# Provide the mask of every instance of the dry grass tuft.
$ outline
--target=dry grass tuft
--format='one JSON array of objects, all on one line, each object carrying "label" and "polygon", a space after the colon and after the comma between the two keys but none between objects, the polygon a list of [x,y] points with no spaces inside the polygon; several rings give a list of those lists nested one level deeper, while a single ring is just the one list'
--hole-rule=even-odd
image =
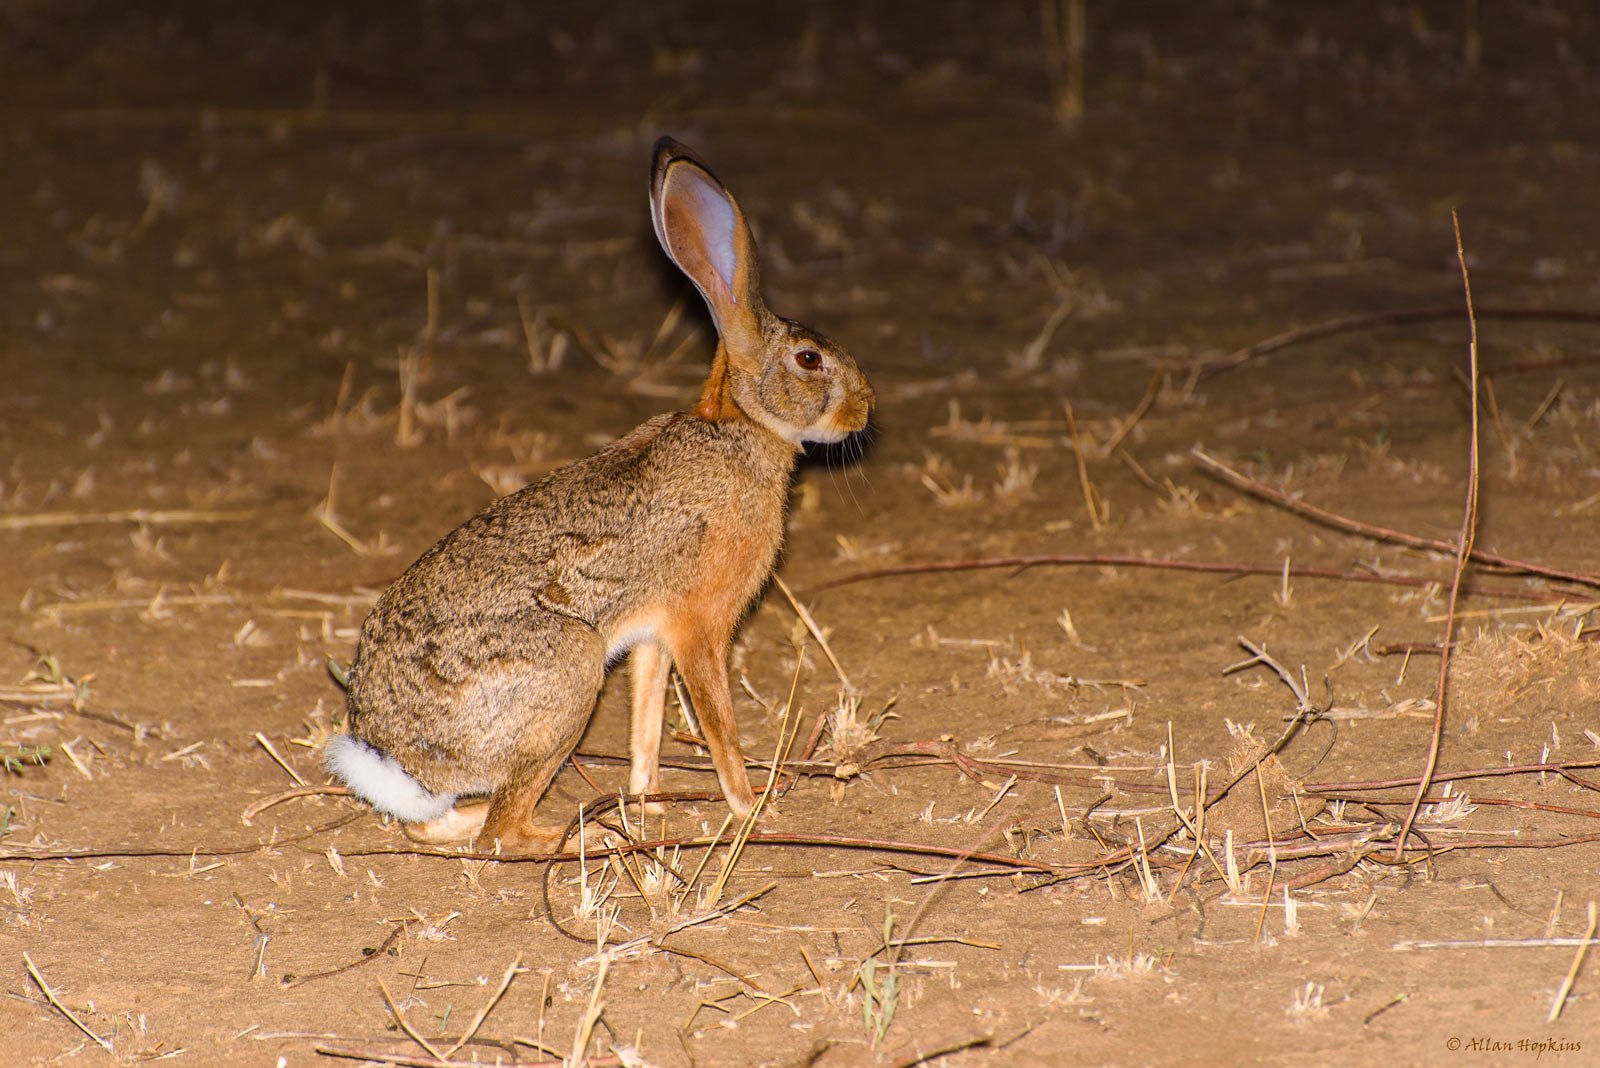
[{"label": "dry grass tuft", "polygon": [[1534,715],[1595,711],[1600,700],[1600,643],[1577,637],[1583,621],[1581,617],[1570,630],[1561,630],[1544,623],[1523,631],[1482,630],[1461,643],[1453,658],[1452,679],[1457,702],[1465,709],[1495,709],[1499,715],[1509,716],[1524,712]]},{"label": "dry grass tuft", "polygon": [[841,693],[834,709],[828,712],[825,722],[825,739],[822,751],[835,767],[835,802],[839,799],[843,782],[858,775],[861,769],[860,758],[864,750],[878,739],[881,728],[887,720],[894,717],[892,700],[876,712],[864,716],[862,712],[863,697],[857,694]]},{"label": "dry grass tuft", "polygon": [[[1276,754],[1263,755],[1269,746],[1257,738],[1250,727],[1229,723],[1235,741],[1227,756],[1225,780],[1254,764],[1256,768],[1249,775],[1256,781],[1243,783],[1209,808],[1206,814],[1207,828],[1215,837],[1231,832],[1237,841],[1259,841],[1298,828],[1303,820],[1321,813],[1326,802],[1304,796],[1304,784],[1289,774]],[[1268,801],[1265,810],[1261,799],[1263,794]]]}]

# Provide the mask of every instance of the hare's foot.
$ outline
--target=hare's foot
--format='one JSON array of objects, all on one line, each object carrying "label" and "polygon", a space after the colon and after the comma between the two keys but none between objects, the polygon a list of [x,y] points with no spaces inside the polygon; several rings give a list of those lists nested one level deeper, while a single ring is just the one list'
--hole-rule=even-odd
[{"label": "hare's foot", "polygon": [[751,818],[755,813],[755,826],[766,827],[782,816],[775,802],[777,794],[763,802],[759,801],[767,791],[763,788],[753,792],[753,799],[747,807],[739,803],[726,793],[723,798],[727,804],[730,816],[736,821],[741,823]]},{"label": "hare's foot", "polygon": [[531,816],[531,806],[518,805],[516,796],[507,797],[497,793],[490,804],[486,819],[478,836],[478,848],[485,850],[497,849],[507,854],[535,854],[559,852],[566,841],[566,825],[555,827],[533,823]]},{"label": "hare's foot", "polygon": [[441,844],[468,840],[478,833],[483,825],[489,810],[488,802],[478,802],[453,807],[443,815],[429,821],[403,824],[403,830],[407,836],[415,841],[431,844]]},{"label": "hare's foot", "polygon": [[558,853],[566,840],[566,826],[551,826],[535,823],[532,817],[535,807],[565,755],[565,749],[529,764],[522,773],[516,774],[498,788],[491,798],[483,825],[477,839],[479,849],[491,850],[497,847],[504,853]]},{"label": "hare's foot", "polygon": [[487,826],[477,839],[477,845],[480,850],[495,851],[510,855],[532,854],[537,855],[560,853],[567,839],[567,825],[556,827],[530,823],[525,823],[519,826],[503,827],[491,835]]}]

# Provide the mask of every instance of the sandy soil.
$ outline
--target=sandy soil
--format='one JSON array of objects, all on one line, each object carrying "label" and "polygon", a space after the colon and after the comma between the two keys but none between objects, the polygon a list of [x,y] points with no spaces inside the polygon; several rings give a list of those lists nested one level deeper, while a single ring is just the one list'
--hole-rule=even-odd
[{"label": "sandy soil", "polygon": [[[17,2],[0,5],[0,624],[0,1038],[8,1063],[127,1062],[313,1065],[337,1049],[394,1063],[548,1061],[674,1065],[1589,1063],[1600,1057],[1600,957],[1574,964],[1600,879],[1600,633],[1595,584],[1471,568],[1460,604],[1439,772],[1570,763],[1558,772],[1438,780],[1399,864],[1393,839],[1413,790],[1428,753],[1452,558],[1331,529],[1225,485],[1196,466],[1197,446],[1265,485],[1369,523],[1448,541],[1458,535],[1468,477],[1468,329],[1450,214],[1457,209],[1480,320],[1481,549],[1592,574],[1600,519],[1600,227],[1599,14],[1585,2],[1484,5],[1480,60],[1469,69],[1461,3],[1089,5],[1083,117],[1058,121],[1036,5],[817,3],[771,11],[673,0],[610,19],[555,5],[160,6]],[[494,498],[695,396],[712,341],[701,306],[654,246],[644,208],[649,145],[668,131],[698,148],[739,196],[762,240],[769,302],[848,344],[879,390],[875,435],[862,463],[816,455],[796,479],[783,576],[823,627],[855,698],[774,589],[748,618],[732,664],[749,756],[767,761],[786,722],[814,749],[726,878],[720,801],[682,801],[660,820],[608,812],[585,828],[586,865],[467,859],[417,847],[348,797],[284,791],[325,784],[316,749],[344,714],[334,678],[376,593],[446,530]],[[617,678],[542,812],[592,811],[624,781],[625,693]],[[1246,565],[1251,577],[1083,562],[833,581],[904,563],[1064,554]],[[1298,326],[1416,309],[1441,314],[1355,327],[1230,363],[1229,354]],[[681,734],[665,744],[670,790],[713,796],[702,751]],[[1247,770],[1193,838],[1199,769],[1210,792]],[[1252,758],[1298,715],[1311,718],[1259,773]],[[624,834],[678,845],[603,857]]]}]

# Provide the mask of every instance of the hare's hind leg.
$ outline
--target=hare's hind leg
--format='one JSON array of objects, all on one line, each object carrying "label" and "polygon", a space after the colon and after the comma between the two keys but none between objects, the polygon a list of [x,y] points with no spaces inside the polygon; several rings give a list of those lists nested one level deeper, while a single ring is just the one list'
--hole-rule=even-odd
[{"label": "hare's hind leg", "polygon": [[[630,661],[632,692],[631,762],[628,790],[629,794],[638,795],[659,792],[659,756],[665,709],[665,690],[672,661],[661,647],[651,639],[634,646]],[[647,812],[660,813],[667,807],[662,802],[649,802],[645,807]]]},{"label": "hare's hind leg", "polygon": [[756,800],[749,784],[730,698],[727,668],[728,638],[712,641],[693,631],[677,634],[671,648],[672,657],[686,685],[711,753],[718,777],[730,809],[736,817],[745,817],[753,808]]},{"label": "hare's hind leg", "polygon": [[498,842],[500,849],[508,853],[557,853],[565,842],[566,826],[534,824],[532,817],[536,805],[569,753],[572,746],[566,746],[519,770],[493,794],[488,804],[478,840],[480,848],[491,849]]},{"label": "hare's hind leg", "polygon": [[489,808],[488,803],[482,801],[465,804],[458,804],[441,816],[425,822],[403,824],[404,833],[412,840],[430,844],[440,844],[465,841],[478,834],[484,823]]},{"label": "hare's hind leg", "polygon": [[541,636],[538,665],[531,665],[518,694],[526,709],[501,781],[490,798],[478,841],[481,848],[491,848],[496,841],[505,852],[553,852],[559,850],[565,838],[565,821],[559,826],[537,826],[531,817],[538,802],[581,737],[591,715],[604,678],[605,648],[594,630],[581,622],[562,618],[548,621]]}]

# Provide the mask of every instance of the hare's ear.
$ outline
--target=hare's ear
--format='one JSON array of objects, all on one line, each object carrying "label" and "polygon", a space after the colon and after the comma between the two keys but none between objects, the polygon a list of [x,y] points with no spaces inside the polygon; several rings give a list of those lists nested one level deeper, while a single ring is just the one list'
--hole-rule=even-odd
[{"label": "hare's ear", "polygon": [[697,287],[707,304],[734,363],[753,361],[760,346],[763,305],[760,294],[755,245],[739,206],[718,180],[686,148],[671,138],[662,138],[656,147],[651,190],[652,218],[656,234],[665,252]]}]

